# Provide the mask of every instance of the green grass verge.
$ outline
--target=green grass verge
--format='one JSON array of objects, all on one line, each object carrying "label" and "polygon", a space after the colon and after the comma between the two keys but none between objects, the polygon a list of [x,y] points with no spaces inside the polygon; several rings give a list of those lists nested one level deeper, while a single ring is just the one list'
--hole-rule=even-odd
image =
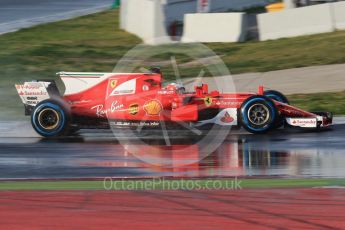
[{"label": "green grass verge", "polygon": [[[107,181],[104,185],[104,181],[16,181],[0,182],[0,190],[105,190],[105,186],[110,190],[144,190],[145,188],[148,190],[174,190],[177,188],[193,190],[194,189],[234,189],[236,182],[232,179],[185,179],[181,180],[173,179],[166,179],[163,181],[159,179],[149,180],[150,179],[136,180],[125,179],[127,180],[121,180]],[[242,189],[267,188],[300,188],[326,186],[345,186],[345,179],[237,179],[237,182]]]},{"label": "green grass verge", "polygon": [[14,88],[15,83],[37,79],[52,79],[57,80],[61,84],[55,73],[62,70],[67,71],[74,71],[81,72],[92,71],[111,72],[115,64],[122,56],[125,53],[135,45],[141,43],[140,39],[123,31],[118,28],[118,10],[107,11],[107,12],[90,15],[69,20],[41,25],[11,33],[5,34],[0,36],[0,107],[2,108],[0,114],[0,120],[14,120],[23,119],[23,108]]},{"label": "green grass verge", "polygon": [[345,113],[345,91],[341,92],[335,93],[325,93],[307,94],[303,94],[293,95],[289,96],[290,103],[293,105],[308,111],[328,111],[332,112],[336,115],[344,115]]},{"label": "green grass verge", "polygon": [[[57,79],[55,73],[59,71],[92,71],[111,72],[115,65],[126,52],[136,45],[141,43],[140,39],[119,29],[119,13],[117,9],[69,20],[41,25],[0,36],[0,106],[2,110],[0,114],[0,119],[22,119],[22,106],[13,86],[17,82],[35,79]],[[341,63],[345,62],[344,52],[345,48],[345,31],[271,41],[259,42],[252,41],[244,43],[219,43],[205,44],[217,53],[223,60],[232,73],[257,72],[307,66]],[[163,62],[170,58],[170,52],[155,56],[154,60],[161,66],[167,78],[173,76],[174,72],[169,62]],[[201,63],[190,64],[180,68],[183,77],[197,76],[200,70]],[[182,55],[175,55],[179,64],[187,63],[191,61],[189,57]],[[165,51],[166,47],[162,46],[157,48]],[[143,67],[147,67],[147,63],[143,63]]]},{"label": "green grass verge", "polygon": [[[141,43],[140,39],[119,29],[118,9],[104,12],[69,20],[41,25],[0,36],[0,52],[1,78],[51,77],[60,70],[71,71],[111,71],[118,60],[129,50],[134,46]],[[338,32],[261,42],[231,43],[214,43],[206,44],[220,56],[228,66],[232,73],[257,72],[325,64],[344,63],[345,59],[344,51],[345,47],[345,31]],[[157,61],[165,61],[171,54],[157,56]],[[191,60],[181,54],[180,62],[187,62]]]}]

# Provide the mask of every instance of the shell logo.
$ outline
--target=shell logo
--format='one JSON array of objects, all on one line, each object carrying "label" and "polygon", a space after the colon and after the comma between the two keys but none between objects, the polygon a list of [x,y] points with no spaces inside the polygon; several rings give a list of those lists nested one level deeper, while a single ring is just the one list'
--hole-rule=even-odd
[{"label": "shell logo", "polygon": [[145,111],[148,114],[146,115],[156,116],[154,115],[159,115],[163,108],[162,107],[161,103],[157,100],[151,100],[147,102],[146,102],[143,107]]}]

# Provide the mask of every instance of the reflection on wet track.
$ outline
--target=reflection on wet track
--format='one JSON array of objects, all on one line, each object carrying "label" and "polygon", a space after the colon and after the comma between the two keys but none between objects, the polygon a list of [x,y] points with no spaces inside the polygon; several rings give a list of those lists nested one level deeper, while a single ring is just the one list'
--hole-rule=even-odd
[{"label": "reflection on wet track", "polygon": [[[345,153],[344,149],[345,125],[337,125],[334,130],[320,133],[302,132],[289,132],[281,131],[268,135],[251,135],[243,133],[232,134],[215,151],[208,155],[202,154],[202,150],[198,144],[190,144],[187,140],[173,142],[172,146],[164,146],[159,142],[154,142],[149,145],[130,143],[126,144],[118,142],[110,134],[98,133],[90,135],[86,134],[81,137],[68,139],[46,140],[35,137],[15,138],[0,137],[0,178],[70,178],[135,177],[206,177],[229,176],[268,176],[291,177],[344,177]],[[131,146],[134,146],[141,151],[131,152]]]}]

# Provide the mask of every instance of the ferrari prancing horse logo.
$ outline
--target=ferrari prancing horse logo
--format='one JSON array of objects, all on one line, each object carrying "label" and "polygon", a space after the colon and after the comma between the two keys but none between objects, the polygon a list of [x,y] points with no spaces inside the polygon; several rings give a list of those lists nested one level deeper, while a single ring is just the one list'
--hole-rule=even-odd
[{"label": "ferrari prancing horse logo", "polygon": [[204,98],[205,105],[208,107],[212,105],[213,99],[214,98],[208,96]]},{"label": "ferrari prancing horse logo", "polygon": [[111,80],[110,84],[111,88],[115,88],[117,84],[117,80]]}]

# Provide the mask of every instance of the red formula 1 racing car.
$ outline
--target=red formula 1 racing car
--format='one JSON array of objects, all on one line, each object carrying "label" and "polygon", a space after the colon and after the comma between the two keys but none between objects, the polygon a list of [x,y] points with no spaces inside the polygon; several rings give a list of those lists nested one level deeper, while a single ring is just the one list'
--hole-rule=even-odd
[{"label": "red formula 1 racing car", "polygon": [[185,92],[184,86],[177,84],[170,84],[165,87],[162,86],[162,74],[155,72],[147,74],[139,73],[87,73],[62,72],[58,73],[65,85],[66,89],[64,95],[60,94],[54,81],[35,81],[15,86],[24,104],[26,115],[30,115],[33,128],[39,134],[45,137],[67,135],[78,129],[91,128],[108,128],[113,125],[117,127],[136,127],[140,126],[153,128],[162,126],[164,120],[164,126],[183,126],[204,127],[208,125],[231,126],[241,126],[251,133],[265,133],[284,125],[306,128],[316,128],[329,127],[332,123],[332,114],[327,112],[308,112],[289,105],[288,101],[285,96],[276,91],[263,91],[263,87],[259,87],[259,92],[255,94],[251,93],[221,93],[217,91],[209,92],[208,85],[195,86],[194,92]]}]

